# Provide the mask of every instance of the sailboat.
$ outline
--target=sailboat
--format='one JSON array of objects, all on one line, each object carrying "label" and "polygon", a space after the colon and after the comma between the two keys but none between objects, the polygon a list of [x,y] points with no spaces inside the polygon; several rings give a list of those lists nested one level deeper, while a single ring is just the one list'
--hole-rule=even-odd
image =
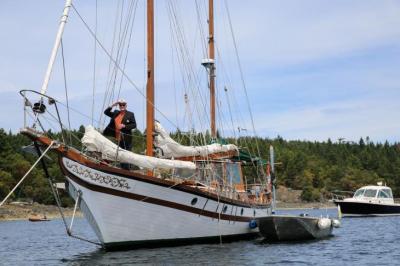
[{"label": "sailboat", "polygon": [[[50,107],[54,107],[58,115],[57,100],[47,94],[47,87],[54,62],[71,6],[71,0],[66,1],[54,47],[41,91],[20,91],[24,98],[26,112],[31,112],[35,118],[33,126],[25,126],[21,132],[32,140],[39,154],[43,155],[42,150],[58,153],[58,162],[65,178],[66,190],[80,208],[90,224],[103,248],[109,250],[142,247],[149,247],[211,242],[221,242],[254,238],[258,236],[257,219],[271,215],[272,209],[272,181],[262,170],[261,183],[250,187],[245,180],[242,168],[246,163],[241,148],[232,144],[221,144],[216,142],[201,146],[185,146],[175,141],[154,117],[154,0],[147,0],[147,40],[146,131],[146,155],[139,154],[124,150],[101,134],[97,129],[90,125],[85,127],[85,134],[81,140],[84,150],[79,150],[69,145],[65,141],[52,139],[41,126],[40,118]],[[209,71],[211,137],[216,140],[217,134],[215,119],[215,67],[213,5],[213,0],[209,0],[209,58],[201,62]],[[248,158],[248,162],[259,169],[263,167],[261,158]],[[127,170],[119,167],[119,162],[135,165],[137,170]],[[27,94],[32,94],[41,99],[33,104]]]}]

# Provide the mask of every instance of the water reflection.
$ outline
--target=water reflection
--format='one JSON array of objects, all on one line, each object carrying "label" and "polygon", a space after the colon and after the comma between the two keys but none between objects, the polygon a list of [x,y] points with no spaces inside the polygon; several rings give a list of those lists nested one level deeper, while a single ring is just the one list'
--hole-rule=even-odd
[{"label": "water reflection", "polygon": [[[342,227],[334,230],[334,237],[317,241],[273,243],[267,243],[261,239],[224,244],[198,245],[151,249],[143,249],[115,252],[106,252],[94,245],[71,238],[66,236],[64,225],[60,219],[44,223],[31,223],[26,221],[0,222],[0,265],[111,265],[156,264],[189,265],[198,264],[239,265],[255,265],[268,264],[285,265],[289,264],[300,265],[339,265],[365,265],[370,264],[391,265],[400,260],[400,244],[398,240],[400,224],[400,217],[376,217],[372,218],[347,218],[342,220]],[[90,239],[96,239],[94,234],[84,219],[77,219],[74,226],[77,233]],[[325,216],[336,217],[336,210],[298,210],[287,212],[296,215],[306,212],[313,216]]]}]

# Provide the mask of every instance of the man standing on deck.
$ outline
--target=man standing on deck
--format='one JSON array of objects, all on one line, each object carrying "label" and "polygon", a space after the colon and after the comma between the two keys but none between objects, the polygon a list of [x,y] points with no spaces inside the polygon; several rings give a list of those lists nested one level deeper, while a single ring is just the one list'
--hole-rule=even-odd
[{"label": "man standing on deck", "polygon": [[[104,111],[104,114],[111,118],[110,122],[103,132],[103,135],[115,137],[118,143],[119,147],[124,149],[130,151],[132,147],[132,138],[131,131],[136,128],[136,124],[135,117],[133,113],[127,110],[127,102],[123,99],[121,99],[115,102]],[[127,169],[130,167],[126,164],[121,164],[121,168]],[[118,105],[120,109],[112,111],[113,106],[114,107]]]}]

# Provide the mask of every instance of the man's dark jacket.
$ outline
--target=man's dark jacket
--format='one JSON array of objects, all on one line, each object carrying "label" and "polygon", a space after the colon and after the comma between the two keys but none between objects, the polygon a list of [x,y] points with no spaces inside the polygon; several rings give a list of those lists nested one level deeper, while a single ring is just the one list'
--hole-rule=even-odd
[{"label": "man's dark jacket", "polygon": [[[135,117],[133,113],[129,111],[125,111],[125,114],[121,122],[121,123],[125,125],[126,126],[119,131],[123,134],[121,134],[120,146],[123,148],[127,148],[130,149],[131,147],[132,140],[131,131],[132,130],[136,128],[136,124]],[[105,129],[103,133],[104,134],[102,135],[115,137],[115,119],[121,111],[117,110],[111,111],[113,107],[108,107],[104,112],[104,114],[110,117],[111,117],[110,123],[108,125]]]}]

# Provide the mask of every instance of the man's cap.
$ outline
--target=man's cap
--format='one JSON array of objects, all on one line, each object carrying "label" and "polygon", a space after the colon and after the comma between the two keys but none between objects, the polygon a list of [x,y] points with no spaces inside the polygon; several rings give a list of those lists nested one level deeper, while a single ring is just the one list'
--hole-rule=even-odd
[{"label": "man's cap", "polygon": [[119,98],[118,103],[125,103],[126,104],[127,103],[125,99],[120,99]]}]

